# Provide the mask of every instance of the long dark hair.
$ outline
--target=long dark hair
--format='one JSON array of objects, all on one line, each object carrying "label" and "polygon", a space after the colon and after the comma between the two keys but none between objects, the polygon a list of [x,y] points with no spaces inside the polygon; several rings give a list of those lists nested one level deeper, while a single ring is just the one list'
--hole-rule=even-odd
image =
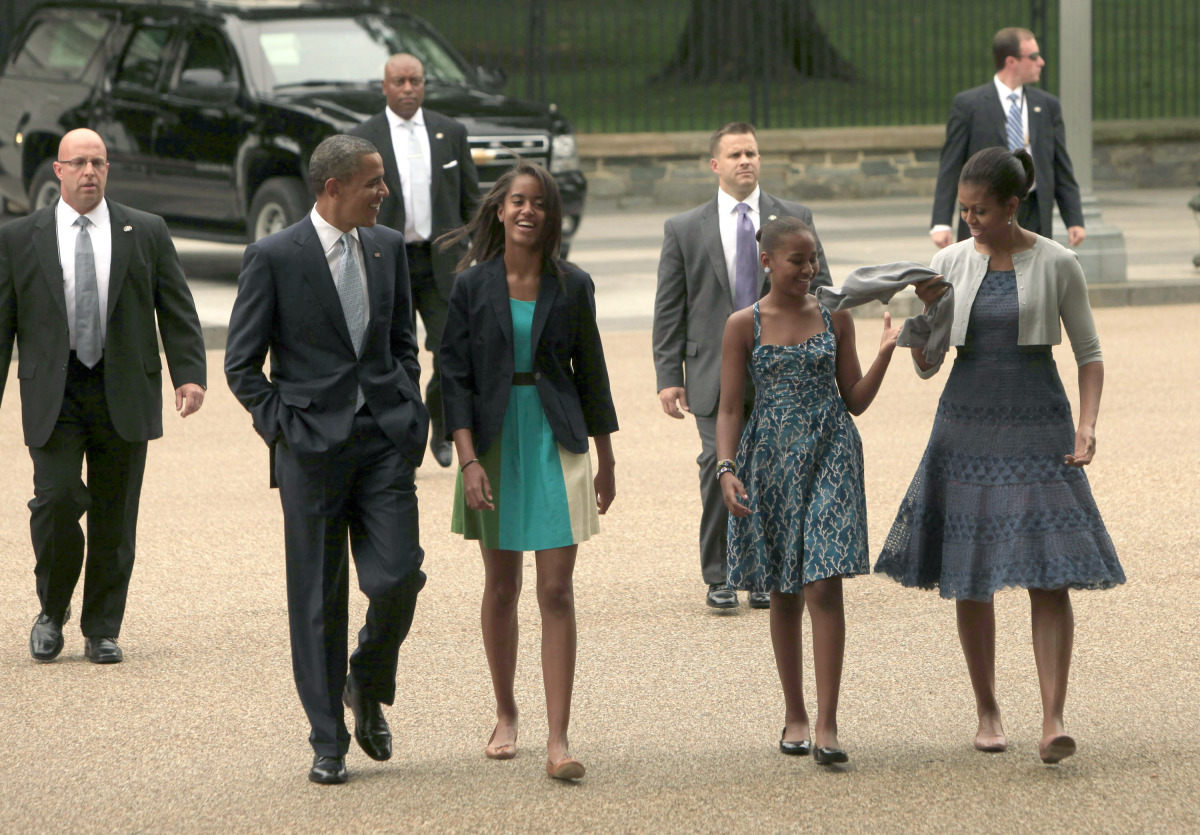
[{"label": "long dark hair", "polygon": [[564,276],[560,256],[562,237],[562,201],[556,181],[543,166],[518,158],[516,163],[499,178],[479,204],[473,217],[466,225],[441,236],[436,243],[444,251],[469,238],[470,246],[457,265],[458,272],[464,270],[473,263],[480,263],[503,255],[505,247],[505,234],[503,225],[498,216],[515,180],[522,176],[530,176],[538,181],[542,189],[545,218],[542,246],[542,273],[550,273],[561,280]]}]

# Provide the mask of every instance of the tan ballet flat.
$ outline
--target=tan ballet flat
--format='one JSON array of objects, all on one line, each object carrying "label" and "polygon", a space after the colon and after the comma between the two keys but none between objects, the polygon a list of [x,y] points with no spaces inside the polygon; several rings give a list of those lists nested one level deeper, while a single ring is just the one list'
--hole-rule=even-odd
[{"label": "tan ballet flat", "polygon": [[485,755],[489,758],[495,760],[509,760],[515,758],[516,754],[516,737],[515,733],[513,742],[499,745],[492,745],[499,726],[495,727],[485,749]]},{"label": "tan ballet flat", "polygon": [[572,758],[568,757],[556,763],[552,763],[548,758],[546,765],[547,775],[555,779],[564,780],[577,780],[582,778],[585,774],[586,770],[582,763]]}]

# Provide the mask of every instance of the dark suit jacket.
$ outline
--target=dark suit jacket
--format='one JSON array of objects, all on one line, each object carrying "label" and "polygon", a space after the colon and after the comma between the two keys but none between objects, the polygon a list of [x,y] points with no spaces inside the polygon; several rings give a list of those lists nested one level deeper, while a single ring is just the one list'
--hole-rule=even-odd
[{"label": "dark suit jacket", "polygon": [[[595,317],[594,285],[588,273],[564,262],[564,282],[552,275],[543,275],[532,322],[532,363],[536,387],[549,423],[558,442],[570,452],[581,453],[588,451],[588,437],[616,432],[618,428],[601,341]],[[456,429],[467,428],[473,431],[476,454],[484,455],[502,427],[511,389],[514,370],[512,319],[503,257],[473,266],[459,275],[453,289],[441,347],[445,425],[448,439]]]},{"label": "dark suit jacket", "polygon": [[[206,386],[206,357],[200,324],[183,270],[164,221],[159,217],[108,201],[112,232],[112,253],[104,357],[104,378],[108,409],[117,434],[128,442],[146,441],[162,436],[162,383],[158,336],[160,332],[174,389],[188,383]],[[66,305],[58,247],[54,204],[0,228],[0,369],[8,369],[15,337],[19,352],[18,363],[25,443],[32,448],[46,444],[59,416],[65,391],[70,346]],[[0,374],[1,399],[7,374]]]},{"label": "dark suit jacket", "polygon": [[[957,94],[948,121],[935,192],[932,225],[953,224],[952,218],[958,217],[958,181],[963,166],[974,153],[989,147],[1007,147],[1007,119],[992,80],[985,85]],[[1068,226],[1082,226],[1084,222],[1079,189],[1066,148],[1065,131],[1059,100],[1041,89],[1024,85],[1028,111],[1032,156],[1035,172],[1041,233],[1051,238],[1054,201],[1058,204],[1064,223]],[[970,237],[966,225],[960,219],[958,223],[958,240]]]},{"label": "dark suit jacket", "polygon": [[[690,412],[700,416],[710,416],[716,411],[720,392],[721,349],[726,320],[734,312],[728,273],[717,214],[717,200],[715,196],[711,201],[667,220],[659,266],[653,326],[653,351],[658,389],[685,386]],[[807,207],[760,192],[760,216],[764,225],[774,216],[794,216],[813,226],[812,215]],[[827,262],[818,236],[819,273],[812,282],[812,288],[831,285]],[[770,287],[760,264],[758,280],[760,298]]]},{"label": "dark suit jacket", "polygon": [[[255,428],[270,446],[282,437],[293,451],[301,454],[325,452],[348,439],[351,431],[359,385],[373,416],[387,436],[415,467],[420,463],[428,430],[428,416],[418,389],[419,373],[403,235],[385,227],[359,228],[369,300],[369,315],[361,359],[355,354],[334,280],[311,219],[307,215],[300,222],[247,247],[229,327],[224,370],[230,389],[252,416]],[[264,373],[263,364],[269,350],[272,359],[270,380]]]},{"label": "dark suit jacket", "polygon": [[[465,126],[453,119],[423,107],[423,113],[430,144],[432,185],[431,191],[432,228],[431,241],[467,223],[473,215],[479,200],[479,179],[471,154]],[[349,132],[366,139],[376,146],[383,158],[386,182],[391,194],[382,204],[378,217],[378,223],[403,232],[406,220],[404,201],[390,126],[386,113],[380,112]],[[443,293],[447,297],[454,280],[457,262],[465,252],[466,241],[444,253],[435,246],[433,252],[433,269]]]}]

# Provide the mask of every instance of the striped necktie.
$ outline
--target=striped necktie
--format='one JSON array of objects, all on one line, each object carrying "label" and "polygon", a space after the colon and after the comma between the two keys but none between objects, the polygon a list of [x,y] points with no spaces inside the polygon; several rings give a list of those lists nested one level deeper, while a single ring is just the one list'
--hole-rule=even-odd
[{"label": "striped necktie", "polygon": [[1009,151],[1014,151],[1025,147],[1024,131],[1022,121],[1022,108],[1019,102],[1019,97],[1015,92],[1008,95],[1011,104],[1008,111],[1006,132]]}]

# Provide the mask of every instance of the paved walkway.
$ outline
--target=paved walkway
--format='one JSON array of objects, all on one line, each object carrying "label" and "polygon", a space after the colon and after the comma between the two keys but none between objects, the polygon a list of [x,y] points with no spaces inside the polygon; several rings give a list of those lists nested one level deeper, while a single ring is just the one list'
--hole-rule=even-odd
[{"label": "paved walkway", "polygon": [[[125,664],[104,668],[85,662],[76,620],[68,625],[66,650],[55,664],[30,661],[26,638],[36,613],[26,503],[31,491],[30,463],[21,439],[14,369],[0,416],[0,755],[1,832],[486,832],[903,831],[1074,832],[1197,831],[1200,788],[1200,661],[1197,485],[1199,390],[1195,386],[1200,306],[1102,308],[1096,315],[1108,362],[1097,458],[1088,473],[1130,580],[1115,591],[1074,594],[1078,630],[1067,721],[1081,752],[1057,767],[1041,766],[1036,751],[1040,717],[1025,594],[1014,591],[998,595],[999,691],[1013,748],[999,756],[972,751],[973,708],[949,603],[872,575],[846,582],[848,642],[840,734],[853,759],[847,768],[829,771],[776,752],[783,710],[768,639],[768,613],[741,608],[726,616],[704,608],[695,549],[698,510],[694,427],[661,416],[654,396],[648,330],[606,331],[622,431],[617,435],[618,497],[598,539],[581,547],[577,581],[580,650],[571,742],[590,772],[579,786],[556,784],[543,775],[546,729],[538,659],[538,620],[530,582],[522,601],[523,639],[517,683],[522,719],[519,756],[509,763],[488,762],[481,753],[493,723],[491,693],[477,625],[482,571],[475,549],[447,533],[453,475],[426,465],[418,479],[429,580],[400,660],[399,701],[387,711],[396,739],[394,760],[377,764],[353,747],[347,786],[318,788],[304,779],[311,756],[291,676],[285,616],[281,519],[277,495],[267,488],[267,451],[221,380],[222,353],[209,353],[212,388],[203,411],[183,422],[169,414],[165,438],[151,444],[135,569],[124,633]],[[899,356],[875,405],[862,418],[872,552],[877,551],[924,446],[943,379],[921,383]],[[870,348],[879,323],[860,319],[860,346]],[[1075,401],[1070,357],[1059,351],[1064,380]],[[361,620],[364,601],[355,593],[351,616]],[[806,653],[806,683],[812,699],[811,653]]]}]

